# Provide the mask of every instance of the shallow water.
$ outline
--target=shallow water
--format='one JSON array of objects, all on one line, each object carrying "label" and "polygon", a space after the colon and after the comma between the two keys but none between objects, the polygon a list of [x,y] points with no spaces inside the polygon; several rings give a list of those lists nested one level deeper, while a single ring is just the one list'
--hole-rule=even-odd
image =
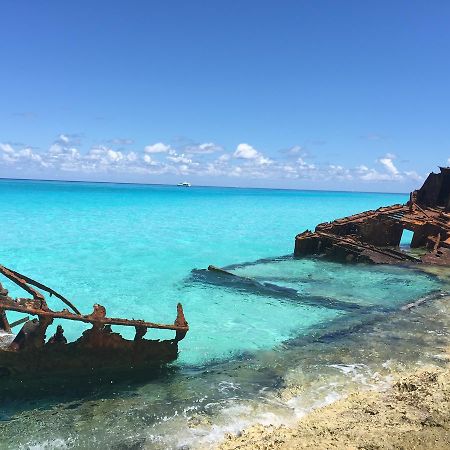
[{"label": "shallow water", "polygon": [[[227,431],[235,431],[254,420],[274,422],[289,421],[316,405],[330,400],[357,385],[382,385],[396,369],[425,362],[440,362],[449,327],[440,314],[447,306],[445,297],[429,302],[412,312],[400,311],[401,306],[431,293],[447,292],[447,285],[432,275],[399,267],[343,266],[318,259],[297,260],[278,256],[291,254],[295,234],[320,222],[367,209],[405,201],[405,195],[217,188],[189,188],[79,183],[0,181],[3,229],[0,262],[41,281],[66,295],[84,312],[89,312],[94,301],[105,305],[110,316],[141,317],[160,322],[173,322],[176,303],[182,301],[191,330],[180,344],[180,358],[164,372],[146,382],[68,390],[63,395],[2,401],[0,408],[1,448],[176,448],[180,446],[210,446]],[[204,271],[209,264],[228,266],[237,275],[251,278],[253,282],[229,282]],[[81,330],[75,325],[65,324],[67,338],[75,338]],[[150,331],[151,336],[171,337],[171,333]]]}]

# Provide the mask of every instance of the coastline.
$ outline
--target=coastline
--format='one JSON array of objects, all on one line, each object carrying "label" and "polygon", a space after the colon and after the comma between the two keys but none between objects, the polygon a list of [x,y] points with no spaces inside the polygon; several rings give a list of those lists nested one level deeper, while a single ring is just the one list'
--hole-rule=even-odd
[{"label": "coastline", "polygon": [[[450,340],[448,334],[444,331],[442,346],[435,347],[435,362],[424,362],[417,353],[414,366],[396,366],[390,374],[384,377],[387,382],[368,388],[362,385],[332,402],[308,411],[292,423],[280,425],[266,425],[256,424],[244,429],[240,434],[227,434],[223,440],[217,443],[217,450],[273,450],[308,449],[323,450],[333,448],[346,450],[351,449],[383,450],[392,449],[442,449],[450,448]],[[424,310],[431,306],[436,309],[427,313],[429,320],[445,319],[442,331],[449,329],[448,312],[450,296],[446,296],[437,301],[418,305],[409,310],[418,316],[408,319],[416,323],[416,327],[428,329],[429,323],[425,320]],[[421,270],[439,278],[445,285],[449,286],[450,275],[446,267],[423,266]],[[284,392],[289,397],[296,394],[294,390]],[[415,334],[418,328],[412,328],[408,332]]]},{"label": "coastline", "polygon": [[[436,449],[450,448],[450,363],[446,367],[426,366],[408,374],[396,377],[396,381],[384,391],[358,391],[329,405],[314,410],[300,419],[293,427],[255,425],[245,430],[238,436],[228,435],[218,446],[219,450],[270,449],[301,449],[314,448],[318,450],[331,448],[344,449],[355,449],[430,448]],[[450,357],[450,348],[447,352],[447,361]]]}]

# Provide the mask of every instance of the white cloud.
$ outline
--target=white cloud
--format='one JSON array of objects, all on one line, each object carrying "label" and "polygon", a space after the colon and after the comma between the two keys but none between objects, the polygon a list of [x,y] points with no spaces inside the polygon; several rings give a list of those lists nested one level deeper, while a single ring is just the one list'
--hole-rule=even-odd
[{"label": "white cloud", "polygon": [[224,154],[223,154],[219,157],[217,161],[220,162],[225,162],[230,160],[231,159],[231,155],[226,153]]},{"label": "white cloud", "polygon": [[301,146],[300,145],[296,145],[284,150],[281,151],[287,155],[292,156],[304,155],[307,153],[305,149]]},{"label": "white cloud", "polygon": [[255,161],[257,161],[259,165],[268,165],[272,164],[273,161],[270,159],[264,156],[260,155],[260,157]]},{"label": "white cloud", "polygon": [[69,143],[70,139],[69,137],[63,134],[60,134],[59,136],[59,140],[66,144]]},{"label": "white cloud", "polygon": [[171,151],[171,147],[161,142],[156,143],[151,145],[147,145],[144,149],[145,152],[150,154],[157,153],[166,153]]},{"label": "white cloud", "polygon": [[388,181],[392,178],[390,174],[385,173],[381,173],[375,169],[371,168],[369,168],[365,165],[361,165],[356,168],[355,172],[357,176],[360,180],[367,181]]},{"label": "white cloud", "polygon": [[176,163],[191,164],[193,163],[192,159],[191,159],[187,157],[183,154],[174,156],[168,156],[166,159]]},{"label": "white cloud", "polygon": [[[126,154],[127,161],[134,162],[138,160],[138,155],[134,152],[132,151]],[[148,156],[147,154],[146,156]]]},{"label": "white cloud", "polygon": [[204,143],[196,145],[190,145],[185,148],[185,152],[189,154],[210,154],[219,151],[223,150],[224,149],[220,146],[214,143],[210,142],[206,143]]},{"label": "white cloud", "polygon": [[[395,165],[395,155],[387,154],[376,160],[374,167],[367,165],[347,167],[340,163],[331,164],[310,163],[300,147],[293,147],[292,157],[288,161],[284,155],[277,159],[270,159],[248,143],[240,143],[233,152],[226,152],[223,148],[212,143],[180,146],[177,151],[169,145],[159,142],[145,147],[144,151],[127,151],[106,145],[96,145],[83,152],[75,135],[61,134],[50,146],[47,150],[39,151],[31,147],[8,143],[0,143],[0,166],[13,167],[18,170],[33,169],[45,169],[52,172],[100,173],[147,174],[162,174],[228,177],[239,177],[243,179],[300,179],[314,182],[339,180],[345,182],[419,182],[424,179],[415,171],[402,171]],[[219,149],[222,153],[213,158],[209,155]]]},{"label": "white cloud", "polygon": [[420,175],[415,171],[406,171],[403,173],[407,176],[406,177],[414,181],[420,182],[424,181],[424,177]]},{"label": "white cloud", "polygon": [[146,154],[143,157],[144,162],[147,164],[152,165],[156,165],[158,164],[150,155]]},{"label": "white cloud", "polygon": [[237,147],[233,155],[235,158],[248,159],[255,159],[259,156],[259,152],[254,148],[250,145],[245,143],[240,143]]},{"label": "white cloud", "polygon": [[254,162],[252,163],[258,165],[264,166],[262,165],[270,165],[273,161],[265,156],[250,145],[245,143],[240,143],[237,147],[233,155],[236,158]]},{"label": "white cloud", "polygon": [[370,168],[364,165],[358,166],[355,171],[357,178],[363,181],[379,182],[388,181],[401,181],[410,180],[419,182],[423,180],[423,177],[419,175],[416,171],[400,171],[395,165],[393,160],[397,157],[394,155],[389,153],[378,159],[377,162],[381,165],[383,170],[381,171],[376,168]]},{"label": "white cloud", "polygon": [[349,180],[353,179],[353,176],[350,170],[338,164],[336,165],[331,164],[327,166],[325,172],[327,180],[328,179]]},{"label": "white cloud", "polygon": [[14,154],[14,150],[12,146],[10,144],[6,144],[0,143],[0,150],[5,153],[10,155]]},{"label": "white cloud", "polygon": [[238,177],[242,175],[242,168],[238,166],[235,166],[229,173],[229,175],[234,177]]},{"label": "white cloud", "polygon": [[306,163],[303,158],[299,157],[297,160],[297,162],[301,169],[306,169],[310,170],[315,169],[315,165],[313,164]]},{"label": "white cloud", "polygon": [[394,164],[393,160],[395,159],[395,155],[389,154],[388,152],[388,154],[378,160],[384,167],[392,176],[397,176],[399,175],[399,171]]}]

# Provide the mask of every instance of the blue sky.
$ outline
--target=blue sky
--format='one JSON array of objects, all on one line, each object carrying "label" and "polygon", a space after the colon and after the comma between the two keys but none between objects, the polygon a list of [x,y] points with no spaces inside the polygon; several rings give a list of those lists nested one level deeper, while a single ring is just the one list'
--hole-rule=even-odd
[{"label": "blue sky", "polygon": [[187,180],[197,184],[241,186],[392,191],[407,191],[420,184],[426,173],[448,163],[450,155],[450,3],[446,1],[214,1],[19,1],[3,0],[0,5],[0,177],[170,183]]}]

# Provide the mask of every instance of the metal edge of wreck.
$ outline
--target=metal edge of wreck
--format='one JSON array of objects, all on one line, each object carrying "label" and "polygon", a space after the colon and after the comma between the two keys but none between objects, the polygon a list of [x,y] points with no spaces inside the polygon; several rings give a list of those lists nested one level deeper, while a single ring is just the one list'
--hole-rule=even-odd
[{"label": "metal edge of wreck", "polygon": [[[0,273],[29,294],[33,298],[12,298],[0,282],[0,331],[2,335],[0,341],[0,379],[15,379],[20,380],[49,375],[53,377],[67,375],[76,376],[91,375],[95,373],[119,372],[144,371],[163,365],[176,359],[178,355],[178,342],[184,338],[189,329],[181,303],[177,304],[177,315],[173,324],[162,324],[140,320],[107,317],[105,307],[96,303],[91,314],[84,315],[67,299],[52,289],[26,276],[6,267],[0,265]],[[92,325],[75,342],[67,342],[62,325],[57,326],[56,333],[47,340],[46,335],[47,328],[57,319],[76,321]],[[150,340],[144,338],[148,329],[160,329],[176,331],[174,339],[166,340]],[[34,286],[58,298],[73,311],[66,309],[57,311],[50,309],[44,296]],[[129,341],[110,329],[112,325],[135,327],[135,338]],[[13,311],[36,317],[30,321],[28,317],[9,324],[6,311]],[[24,324],[16,335],[12,334],[12,328]]]},{"label": "metal edge of wreck", "polygon": [[[317,225],[314,231],[307,230],[297,235],[295,239],[294,256],[299,257],[311,255],[320,255],[330,260],[342,262],[360,262],[380,264],[419,263],[442,265],[450,265],[450,167],[440,167],[440,173],[430,173],[421,188],[410,193],[409,202],[379,208]],[[413,232],[410,249],[419,249],[419,254],[415,255],[401,251],[399,247],[404,229]]]}]

